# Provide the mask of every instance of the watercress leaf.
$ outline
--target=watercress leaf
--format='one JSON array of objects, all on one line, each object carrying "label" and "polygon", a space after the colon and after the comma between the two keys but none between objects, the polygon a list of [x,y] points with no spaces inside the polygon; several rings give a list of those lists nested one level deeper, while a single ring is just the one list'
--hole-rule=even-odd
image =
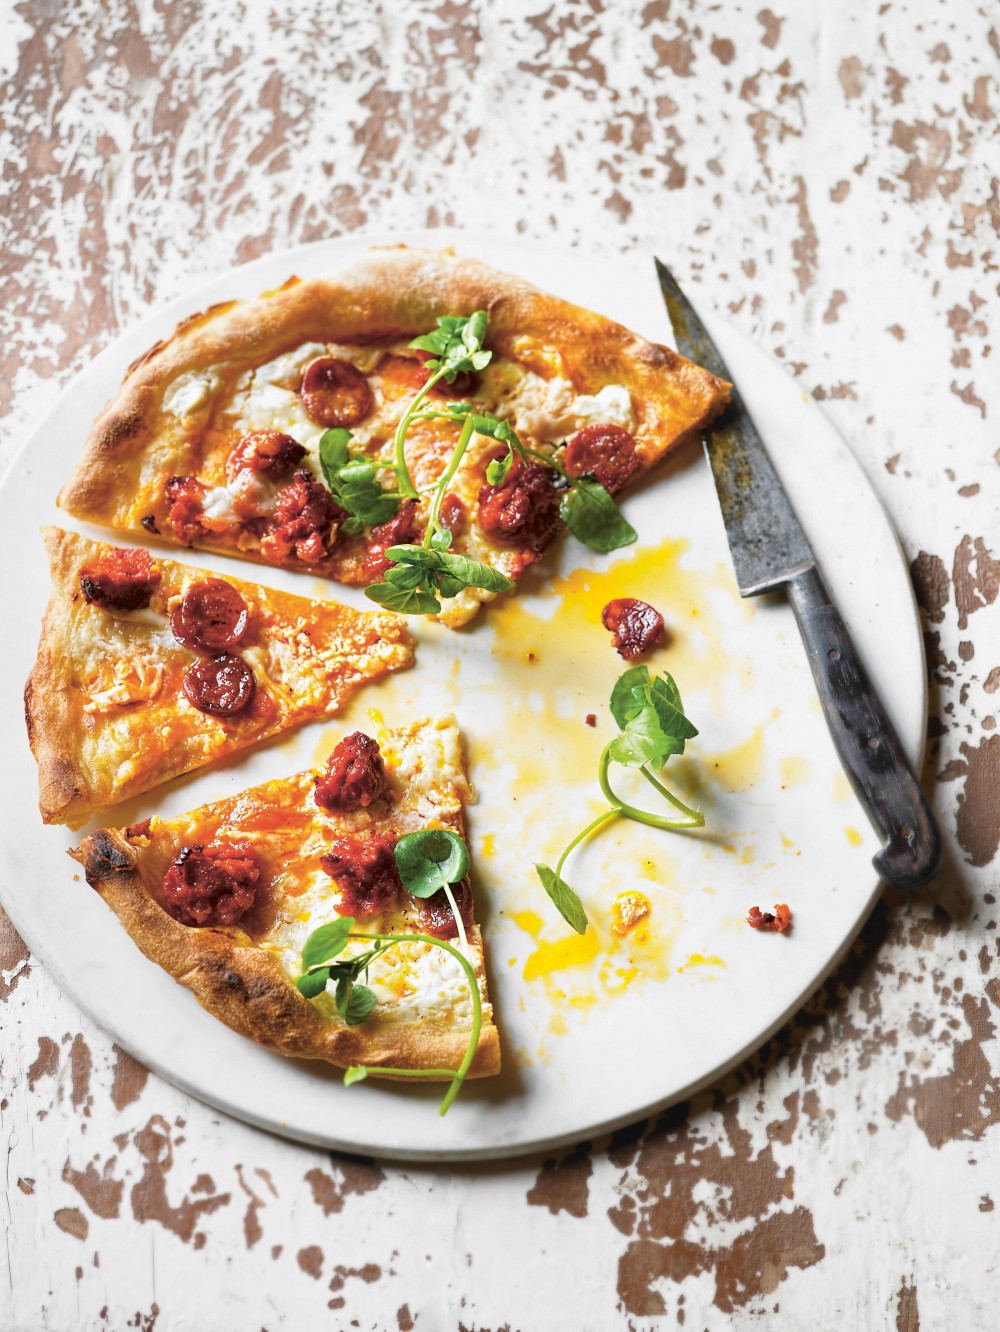
[{"label": "watercress leaf", "polygon": [[348,445],[352,436],[351,431],[345,428],[332,428],[325,431],[319,441],[319,454],[322,470],[331,490],[335,487],[330,475],[348,463],[349,454]]},{"label": "watercress leaf", "polygon": [[637,540],[637,533],[621,515],[613,498],[602,485],[591,477],[581,477],[576,479],[561,501],[560,515],[576,538],[589,547],[603,553],[631,544]]},{"label": "watercress leaf", "polygon": [[649,668],[643,664],[627,669],[616,681],[611,694],[610,705],[611,713],[619,728],[623,729],[629,720],[641,707],[646,700],[640,695],[638,703],[634,691],[643,689],[650,684]]},{"label": "watercress leaf", "polygon": [[397,564],[390,567],[384,574],[385,581],[397,588],[412,589],[419,587],[425,578],[425,570],[418,565],[410,564]]},{"label": "watercress leaf", "polygon": [[451,531],[445,527],[439,527],[433,534],[431,538],[431,545],[434,550],[447,550],[451,546],[453,537]]},{"label": "watercress leaf", "polygon": [[406,543],[389,547],[385,553],[387,558],[398,563],[406,563],[425,566],[432,562],[431,553],[418,545]]},{"label": "watercress leaf", "polygon": [[319,927],[310,934],[303,947],[302,954],[303,967],[307,970],[326,963],[334,958],[342,951],[348,941],[348,937],[355,924],[355,918],[351,916],[344,916]]},{"label": "watercress leaf", "polygon": [[686,741],[698,735],[698,731],[685,715],[678,688],[670,675],[665,672],[662,676],[655,678],[647,690],[652,705],[655,709],[661,729],[671,743],[664,756],[683,754]]},{"label": "watercress leaf", "polygon": [[296,985],[300,993],[307,999],[315,998],[325,991],[331,972],[329,968],[321,968],[315,971],[305,973],[297,979]]},{"label": "watercress leaf", "polygon": [[608,746],[608,752],[613,761],[630,766],[640,766],[645,763],[663,759],[673,752],[673,741],[661,728],[657,712],[652,704],[647,704],[636,716],[630,719],[620,733]]},{"label": "watercress leaf", "polygon": [[350,1086],[366,1079],[368,1075],[368,1069],[364,1066],[351,1066],[345,1071],[343,1081],[345,1086]]},{"label": "watercress leaf", "polygon": [[512,466],[514,455],[513,446],[508,446],[508,452],[505,458],[492,460],[488,465],[486,471],[486,477],[489,484],[496,487],[502,486],[506,480]]},{"label": "watercress leaf", "polygon": [[441,604],[436,597],[429,593],[420,590],[395,587],[387,583],[369,585],[365,590],[365,596],[386,608],[402,614],[437,614],[441,609]]},{"label": "watercress leaf", "polygon": [[497,569],[457,552],[444,551],[437,553],[441,565],[446,572],[461,580],[462,586],[469,586],[495,592],[511,590],[515,585],[513,581]]},{"label": "watercress leaf", "polygon": [[365,525],[376,526],[389,520],[397,512],[400,496],[395,492],[383,490],[376,476],[376,469],[370,460],[361,456],[351,456],[348,447],[352,432],[341,427],[325,431],[319,442],[320,462],[324,477],[335,500],[348,516],[342,524],[343,530],[352,536],[358,534]]},{"label": "watercress leaf", "polygon": [[349,975],[342,975],[337,979],[335,993],[335,1002],[337,1010],[346,1021],[346,1014],[353,986],[353,978]]},{"label": "watercress leaf", "polygon": [[347,1026],[357,1026],[369,1016],[376,1004],[376,994],[368,987],[361,984],[355,984],[352,988],[349,1001],[342,1013]]},{"label": "watercress leaf", "polygon": [[487,311],[480,309],[468,318],[462,331],[462,341],[471,353],[480,349],[484,340],[487,326]]},{"label": "watercress leaf", "polygon": [[452,574],[442,571],[434,575],[435,586],[439,595],[446,599],[453,598],[469,584]]},{"label": "watercress leaf", "polygon": [[474,352],[468,359],[469,363],[473,371],[480,371],[488,365],[492,358],[492,351],[484,349]]},{"label": "watercress leaf", "polygon": [[555,874],[553,870],[544,864],[536,863],[535,868],[543,887],[564,920],[579,934],[584,934],[588,926],[588,919],[580,898],[566,882]]},{"label": "watercress leaf", "polygon": [[405,888],[415,897],[427,898],[445,885],[460,882],[469,870],[469,854],[465,843],[457,834],[445,829],[428,829],[405,835],[397,842],[394,853],[396,865]]}]

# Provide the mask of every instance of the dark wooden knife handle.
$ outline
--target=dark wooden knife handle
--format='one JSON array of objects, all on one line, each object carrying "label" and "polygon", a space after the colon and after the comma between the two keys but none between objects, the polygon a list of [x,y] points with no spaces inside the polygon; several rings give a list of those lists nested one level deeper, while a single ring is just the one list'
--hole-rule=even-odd
[{"label": "dark wooden knife handle", "polygon": [[881,877],[898,888],[915,889],[935,877],[941,863],[941,839],[935,820],[896,733],[856,651],[855,646],[818,570],[814,566],[795,576],[786,584],[830,732],[846,773],[874,828],[883,839],[883,846],[872,860]]}]

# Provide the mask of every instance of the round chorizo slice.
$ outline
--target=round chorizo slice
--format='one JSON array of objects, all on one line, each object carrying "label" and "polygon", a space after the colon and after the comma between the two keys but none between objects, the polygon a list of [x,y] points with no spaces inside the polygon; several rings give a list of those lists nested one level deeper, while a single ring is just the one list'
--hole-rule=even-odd
[{"label": "round chorizo slice", "polygon": [[171,614],[171,629],[176,639],[187,647],[215,652],[233,647],[245,636],[249,623],[249,612],[243,597],[230,583],[220,579],[210,579],[190,586],[185,592],[181,603]]},{"label": "round chorizo slice", "polygon": [[256,681],[252,670],[242,658],[228,653],[219,654],[196,661],[187,670],[183,678],[183,691],[190,703],[201,712],[218,717],[230,717],[238,715],[247,709],[253,700],[256,692]]},{"label": "round chorizo slice", "polygon": [[357,368],[348,362],[330,357],[321,357],[312,361],[304,372],[300,393],[308,414],[317,422],[329,428],[355,426],[367,416],[373,406],[373,396],[367,380]]}]

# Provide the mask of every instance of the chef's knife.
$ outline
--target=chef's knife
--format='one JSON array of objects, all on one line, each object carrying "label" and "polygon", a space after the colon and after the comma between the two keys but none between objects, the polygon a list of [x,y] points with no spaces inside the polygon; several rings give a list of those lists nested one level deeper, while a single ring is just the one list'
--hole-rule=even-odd
[{"label": "chef's knife", "polygon": [[[812,550],[735,384],[728,409],[704,432],[704,448],[714,476],[740,594],[745,597],[780,588],[786,593],[797,620],[828,726],[847,775],[869,819],[884,843],[872,861],[882,878],[899,888],[917,888],[936,876],[941,861],[940,834],[917,779],[824,582]],[[680,353],[725,381],[733,379],[709,334],[669,270],[657,258],[656,267],[664,300]]]}]

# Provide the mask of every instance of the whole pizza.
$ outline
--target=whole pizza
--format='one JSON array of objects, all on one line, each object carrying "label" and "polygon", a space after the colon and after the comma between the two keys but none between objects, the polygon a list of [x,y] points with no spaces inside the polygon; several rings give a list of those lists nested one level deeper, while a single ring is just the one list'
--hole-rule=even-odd
[{"label": "whole pizza", "polygon": [[[607,553],[636,540],[617,495],[725,407],[728,384],[609,320],[467,258],[400,247],[375,250],[357,266],[326,278],[290,281],[253,301],[224,303],[188,319],[136,361],[85,440],[79,465],[58,496],[66,513],[119,534],[118,545],[48,528],[52,594],[25,700],[29,737],[38,762],[42,819],[90,828],[76,854],[89,880],[141,949],[226,1024],[269,1049],[344,1066],[348,1083],[373,1075],[446,1081],[445,1111],[466,1077],[496,1073],[500,1061],[462,811],[470,796],[458,730],[452,718],[395,718],[395,725],[342,735],[325,769],[294,774],[166,820],[148,798],[140,822],[105,824],[103,811],[300,724],[335,716],[353,692],[415,660],[405,616],[431,616],[456,629],[517,582],[563,528],[590,548]],[[640,658],[663,640],[663,618],[647,604],[622,598],[605,608],[604,623],[629,665],[609,705],[618,729],[602,756],[600,783],[609,808],[576,838],[555,868],[535,867],[549,898],[575,930],[587,930],[586,913],[561,873],[566,854],[604,821],[625,815],[661,827],[697,827],[702,818],[664,788],[655,773],[695,734],[670,676],[652,677]],[[309,598],[164,556],[165,544],[308,574]],[[612,790],[611,764],[639,767],[674,808],[668,816],[640,815]],[[315,596],[316,579],[363,586],[372,608],[360,611]]]}]

